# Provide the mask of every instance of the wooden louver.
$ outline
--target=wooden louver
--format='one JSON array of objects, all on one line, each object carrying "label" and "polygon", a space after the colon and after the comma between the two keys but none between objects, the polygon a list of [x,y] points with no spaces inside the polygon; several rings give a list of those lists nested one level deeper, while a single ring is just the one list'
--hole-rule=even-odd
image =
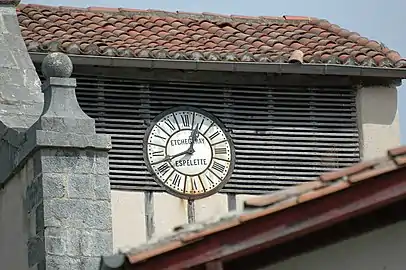
[{"label": "wooden louver", "polygon": [[280,189],[313,179],[323,172],[351,165],[359,160],[359,147],[355,100],[356,93],[353,89],[264,87],[243,85],[195,84],[197,83],[144,81],[134,79],[114,78],[74,74],[77,80],[76,94],[82,109],[90,116],[96,119],[97,132],[111,134],[113,149],[109,152],[111,188],[142,190],[161,190],[148,172],[143,160],[142,142],[145,131],[151,120],[159,113],[173,106],[186,105],[193,106],[209,111],[222,121],[230,133],[236,148],[236,165],[232,178],[220,192],[235,193],[258,194]]}]

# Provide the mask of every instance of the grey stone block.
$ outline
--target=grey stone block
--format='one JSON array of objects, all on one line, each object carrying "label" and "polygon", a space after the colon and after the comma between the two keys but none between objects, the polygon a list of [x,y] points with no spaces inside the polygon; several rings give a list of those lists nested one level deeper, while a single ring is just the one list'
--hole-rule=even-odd
[{"label": "grey stone block", "polygon": [[105,134],[93,134],[89,135],[72,133],[64,133],[48,131],[35,130],[32,135],[36,137],[35,143],[37,146],[52,147],[59,147],[82,148],[87,148],[91,149],[92,148],[96,149],[105,150],[111,149],[111,139],[109,135]]},{"label": "grey stone block", "polygon": [[68,180],[68,197],[70,198],[89,199],[94,199],[95,197],[95,184],[94,186],[95,179],[95,175],[91,174],[71,174],[67,176]]},{"label": "grey stone block", "polygon": [[46,227],[48,226],[63,227],[75,228],[107,230],[111,229],[111,212],[110,203],[106,201],[93,201],[81,199],[49,199],[44,202],[44,222]]},{"label": "grey stone block", "polygon": [[106,151],[100,151],[96,152],[96,164],[95,168],[94,173],[99,174],[109,174],[109,165],[108,152]]},{"label": "grey stone block", "polygon": [[[17,18],[14,14],[8,12],[6,13],[2,13],[3,21],[3,22],[8,33],[11,33],[16,34],[20,32],[18,31],[22,31],[19,28],[19,24]],[[14,48],[20,48],[20,46],[16,47]]]},{"label": "grey stone block", "polygon": [[91,231],[83,231],[80,244],[82,248],[83,255],[86,256],[100,256],[109,254],[111,249],[112,249],[112,241],[110,232],[99,231],[93,230],[89,230]]},{"label": "grey stone block", "polygon": [[51,237],[45,236],[45,246],[46,252],[47,254],[56,255],[61,255],[61,256],[65,255],[66,251],[66,240],[63,236],[59,237]]},{"label": "grey stone block", "polygon": [[83,250],[82,244],[81,246],[82,231],[78,229],[71,229],[67,228],[69,229],[65,229],[67,234],[66,245],[67,250],[66,251],[66,255],[70,256],[74,256],[78,257],[83,255],[82,248]]},{"label": "grey stone block", "polygon": [[[90,118],[80,118],[72,116],[63,116],[51,115],[53,116],[44,115],[40,119],[36,128],[40,128],[41,130],[65,133],[91,134],[95,133],[95,124],[94,119]],[[63,106],[60,103],[59,106]]]},{"label": "grey stone block", "polygon": [[12,51],[8,50],[0,50],[0,59],[2,59],[2,61],[0,63],[0,68],[18,68],[18,65],[16,59],[15,59],[13,54]]},{"label": "grey stone block", "polygon": [[[106,174],[108,167],[108,162],[102,158],[98,158],[99,152],[88,150],[72,149],[41,149],[42,155],[41,160],[42,164],[43,172],[58,173],[67,173],[72,172],[84,174],[94,173],[95,174]],[[103,156],[105,153],[100,152]],[[107,163],[107,170],[105,167]]]},{"label": "grey stone block", "polygon": [[74,258],[66,256],[48,255],[46,258],[46,269],[59,270],[85,270],[81,265],[81,263],[80,258]]},{"label": "grey stone block", "polygon": [[43,190],[43,197],[46,198],[62,198],[67,196],[67,190],[68,174],[64,173],[43,173],[41,176],[42,180]]},{"label": "grey stone block", "polygon": [[110,180],[109,176],[107,175],[96,175],[94,186],[95,199],[98,200],[106,200],[110,201],[111,197]]},{"label": "grey stone block", "polygon": [[91,270],[99,270],[100,262],[100,257],[85,257],[81,259],[81,265],[82,269]]},{"label": "grey stone block", "polygon": [[[2,59],[0,66],[0,79],[1,83],[0,88],[0,121],[9,127],[26,127],[31,126],[40,114],[42,109],[42,98],[40,92],[40,88],[38,75],[33,71],[35,70],[22,38],[14,5],[2,6],[0,10],[0,49],[0,59]],[[26,111],[24,106],[35,103],[35,111]],[[22,117],[25,115],[35,115],[36,117],[29,117],[30,122]],[[21,117],[23,121],[17,121],[13,119],[16,115]]]}]

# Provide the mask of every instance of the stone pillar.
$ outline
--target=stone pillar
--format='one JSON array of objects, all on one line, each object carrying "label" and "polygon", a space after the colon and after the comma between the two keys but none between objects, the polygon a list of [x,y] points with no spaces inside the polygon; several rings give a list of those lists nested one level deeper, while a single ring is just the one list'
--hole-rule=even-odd
[{"label": "stone pillar", "polygon": [[94,270],[98,269],[101,254],[106,256],[112,252],[112,230],[110,196],[108,154],[111,144],[109,135],[95,134],[95,122],[82,111],[76,99],[75,92],[76,80],[70,77],[72,70],[72,63],[66,55],[59,53],[51,53],[44,60],[41,67],[47,81],[43,84],[44,100],[44,107],[41,117],[26,133],[26,141],[15,158],[21,159],[29,153],[33,160],[34,166],[34,179],[27,189],[26,206],[30,228],[28,234],[28,261],[30,269],[38,269]]},{"label": "stone pillar", "polygon": [[16,14],[16,7],[20,1],[18,0],[0,0],[0,139],[8,128],[21,129],[25,129],[32,125],[38,118],[41,112],[43,98],[40,89],[40,81],[31,60],[22,37]]}]

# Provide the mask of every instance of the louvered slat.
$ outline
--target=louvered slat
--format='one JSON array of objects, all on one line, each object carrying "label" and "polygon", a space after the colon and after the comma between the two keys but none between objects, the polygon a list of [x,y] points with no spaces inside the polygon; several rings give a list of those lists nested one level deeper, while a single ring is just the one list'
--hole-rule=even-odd
[{"label": "louvered slat", "polygon": [[232,178],[220,192],[258,194],[280,189],[306,181],[312,180],[320,174],[335,168],[345,167],[359,161],[359,148],[355,101],[355,91],[351,89],[311,88],[278,88],[254,86],[245,86],[215,85],[180,82],[158,82],[102,77],[74,74],[77,80],[77,98],[83,110],[90,116],[96,119],[97,132],[111,134],[113,147],[109,154],[111,184],[113,188],[141,190],[161,190],[149,174],[143,160],[142,145],[144,133],[150,122],[157,114],[173,106],[185,105],[198,107],[208,111],[216,116],[224,123],[234,142],[236,151],[236,164]]}]

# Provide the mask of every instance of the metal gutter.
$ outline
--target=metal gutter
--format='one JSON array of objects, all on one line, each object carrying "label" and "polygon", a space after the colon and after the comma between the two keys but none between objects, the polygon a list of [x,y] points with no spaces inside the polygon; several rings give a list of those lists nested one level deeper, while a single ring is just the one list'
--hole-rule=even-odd
[{"label": "metal gutter", "polygon": [[[69,55],[74,65],[88,65],[114,67],[128,67],[154,69],[171,69],[182,70],[205,71],[249,72],[258,73],[295,74],[320,75],[358,76],[361,77],[377,77],[397,79],[406,79],[406,69],[396,68],[365,67],[361,66],[348,66],[332,64],[308,64],[286,63],[270,63],[248,62],[230,62],[208,61],[175,60],[169,59],[130,58],[81,55]],[[41,63],[43,59],[48,53],[44,53],[30,52],[31,60],[36,63]]]}]

